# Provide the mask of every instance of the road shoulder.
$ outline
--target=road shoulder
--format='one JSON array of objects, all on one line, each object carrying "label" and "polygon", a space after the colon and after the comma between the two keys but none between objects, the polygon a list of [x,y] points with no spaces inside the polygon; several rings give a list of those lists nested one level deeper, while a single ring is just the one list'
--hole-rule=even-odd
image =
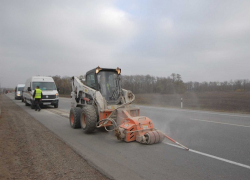
[{"label": "road shoulder", "polygon": [[4,95],[0,95],[0,100],[2,105],[1,109],[2,113],[0,117],[0,151],[1,155],[0,168],[0,179],[74,179],[108,179],[98,171],[92,167],[80,156],[62,141],[58,139],[58,137],[36,120],[21,108]]}]

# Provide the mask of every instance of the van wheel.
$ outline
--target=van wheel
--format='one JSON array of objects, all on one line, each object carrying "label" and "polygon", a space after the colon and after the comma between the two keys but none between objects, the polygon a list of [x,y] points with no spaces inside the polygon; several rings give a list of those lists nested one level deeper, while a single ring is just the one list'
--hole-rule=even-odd
[{"label": "van wheel", "polygon": [[29,106],[29,103],[28,105],[26,98],[25,100],[25,106]]},{"label": "van wheel", "polygon": [[87,133],[93,133],[96,128],[97,119],[97,115],[95,107],[93,105],[90,105],[83,107],[80,118],[80,121],[82,129]]},{"label": "van wheel", "polygon": [[69,119],[71,127],[74,129],[79,128],[81,127],[80,122],[80,118],[81,108],[78,107],[74,107],[70,109]]},{"label": "van wheel", "polygon": [[54,108],[58,108],[58,103],[54,105]]},{"label": "van wheel", "polygon": [[34,101],[31,101],[31,109],[34,109],[35,107]]}]

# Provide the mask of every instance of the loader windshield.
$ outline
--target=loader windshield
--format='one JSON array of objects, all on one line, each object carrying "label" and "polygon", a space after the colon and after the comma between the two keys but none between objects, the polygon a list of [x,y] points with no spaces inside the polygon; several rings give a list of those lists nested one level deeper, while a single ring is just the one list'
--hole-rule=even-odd
[{"label": "loader windshield", "polygon": [[120,95],[120,78],[117,72],[111,71],[102,71],[97,74],[97,78],[101,94],[105,97],[106,101],[109,102],[116,101],[119,99]]}]

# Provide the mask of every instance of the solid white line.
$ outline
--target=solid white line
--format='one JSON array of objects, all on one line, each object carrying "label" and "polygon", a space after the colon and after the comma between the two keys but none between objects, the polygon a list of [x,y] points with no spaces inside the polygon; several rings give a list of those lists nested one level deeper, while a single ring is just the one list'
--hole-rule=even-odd
[{"label": "solid white line", "polygon": [[235,124],[226,123],[213,121],[205,120],[198,119],[190,118],[190,120],[194,120],[198,121],[209,122],[213,123],[222,124],[234,126],[247,127],[249,128],[250,126],[241,125]]},{"label": "solid white line", "polygon": [[249,118],[250,116],[250,115],[245,115],[235,114],[231,114],[216,112],[211,112],[199,110],[187,110],[189,109],[184,110],[171,108],[158,107],[154,106],[148,106],[136,104],[139,106],[144,107],[154,108],[166,110],[171,111],[178,111],[192,113],[202,113],[206,114],[221,115],[227,116],[240,117],[244,117]]},{"label": "solid white line", "polygon": [[[200,152],[195,150],[189,149],[189,151],[194,153],[202,155],[208,157],[219,160],[225,162],[238,166],[243,167],[249,169],[250,169],[250,166],[243,164],[233,161],[222,158],[212,155]],[[166,143],[166,142],[164,143],[178,148],[184,149],[182,148],[181,147],[171,143]]]}]

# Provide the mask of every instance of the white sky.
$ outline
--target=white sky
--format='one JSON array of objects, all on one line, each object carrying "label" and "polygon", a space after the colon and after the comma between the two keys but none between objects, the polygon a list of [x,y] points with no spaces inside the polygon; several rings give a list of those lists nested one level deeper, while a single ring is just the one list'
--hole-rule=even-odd
[{"label": "white sky", "polygon": [[58,76],[79,76],[96,67],[113,68],[120,67],[124,75],[148,74],[153,76],[166,77],[173,73],[180,73],[184,82],[191,81],[226,81],[240,79],[249,79],[250,57],[250,0],[209,0],[150,0],[93,0],[89,1],[77,0],[45,0],[41,1],[27,0],[0,0],[0,83],[2,87],[13,87],[19,83],[25,83],[26,79],[33,75]]}]

